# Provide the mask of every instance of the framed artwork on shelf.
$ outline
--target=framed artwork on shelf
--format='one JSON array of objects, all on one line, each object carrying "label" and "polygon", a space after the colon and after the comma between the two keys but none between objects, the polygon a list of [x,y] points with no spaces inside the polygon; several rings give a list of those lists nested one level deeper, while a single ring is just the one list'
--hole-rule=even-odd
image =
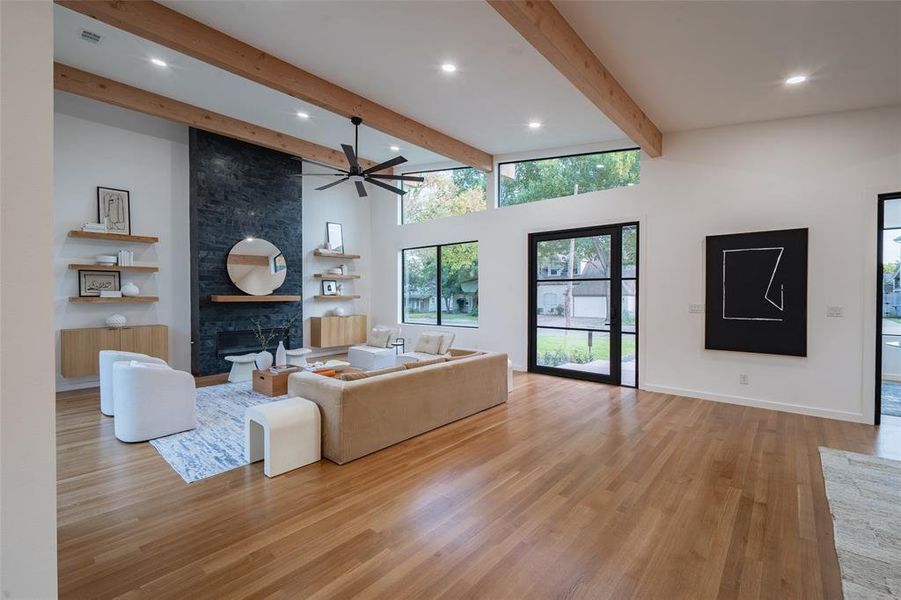
[{"label": "framed artwork on shelf", "polygon": [[334,296],[338,295],[337,281],[333,280],[322,280],[322,295],[327,296]]},{"label": "framed artwork on shelf", "polygon": [[807,317],[808,229],[795,229],[710,236],[706,237],[706,286],[705,349],[784,355],[802,357],[807,355]]},{"label": "framed artwork on shelf", "polygon": [[120,273],[117,271],[102,271],[78,270],[79,286],[79,297],[99,297],[102,291],[120,291]]},{"label": "framed artwork on shelf", "polygon": [[130,206],[130,192],[126,190],[97,186],[98,222],[106,224],[108,234],[131,235]]},{"label": "framed artwork on shelf", "polygon": [[339,223],[327,222],[327,240],[328,250],[339,254],[344,253],[343,232],[342,224]]}]

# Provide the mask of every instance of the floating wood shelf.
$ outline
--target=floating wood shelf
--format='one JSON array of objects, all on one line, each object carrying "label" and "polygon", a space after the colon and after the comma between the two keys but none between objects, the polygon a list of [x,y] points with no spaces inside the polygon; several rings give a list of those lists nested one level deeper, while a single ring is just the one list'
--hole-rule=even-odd
[{"label": "floating wood shelf", "polygon": [[121,303],[127,304],[150,303],[154,303],[160,299],[156,296],[134,296],[113,298],[97,297],[96,296],[86,297],[75,296],[69,298],[69,302],[74,303],[102,304]]},{"label": "floating wood shelf", "polygon": [[152,244],[159,242],[159,238],[154,236],[136,235],[129,235],[109,233],[74,230],[68,232],[68,237],[84,238],[120,242],[128,242]]},{"label": "floating wood shelf", "polygon": [[149,265],[130,265],[126,266],[114,265],[104,265],[89,263],[69,263],[69,269],[104,271],[120,271],[143,272],[159,272],[159,266]]},{"label": "floating wood shelf", "polygon": [[359,299],[361,295],[351,294],[344,294],[340,295],[317,295],[313,297],[317,300],[336,300],[341,301],[346,300]]},{"label": "floating wood shelf", "polygon": [[297,295],[267,295],[263,296],[245,295],[212,295],[210,298],[212,302],[219,303],[247,303],[270,302],[297,302],[301,300],[301,296]]},{"label": "floating wood shelf", "polygon": [[350,274],[340,275],[324,273],[317,273],[312,276],[317,279],[334,280],[353,280],[360,279],[361,276],[356,274]]},{"label": "floating wood shelf", "polygon": [[328,258],[349,259],[358,259],[362,256],[355,254],[339,254],[333,253],[323,252],[320,249],[314,250],[314,255],[318,257]]}]

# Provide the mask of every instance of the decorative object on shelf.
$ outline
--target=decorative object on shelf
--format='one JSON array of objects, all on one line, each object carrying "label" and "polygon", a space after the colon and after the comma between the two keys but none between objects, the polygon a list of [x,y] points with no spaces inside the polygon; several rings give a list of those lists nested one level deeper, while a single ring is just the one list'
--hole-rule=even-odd
[{"label": "decorative object on shelf", "polygon": [[100,296],[102,291],[118,291],[120,288],[120,274],[115,271],[100,271],[78,270],[79,284],[79,296],[85,297],[94,296]]},{"label": "decorative object on shelf", "polygon": [[132,282],[127,282],[122,286],[121,291],[123,296],[130,297],[137,296],[140,294],[140,290],[137,285]]},{"label": "decorative object on shelf", "polygon": [[343,264],[341,267],[331,268],[327,270],[328,275],[329,274],[336,275],[344,275],[343,268]]},{"label": "decorative object on shelf", "polygon": [[287,264],[284,256],[276,246],[265,239],[253,238],[247,238],[235,244],[230,251],[227,258],[227,269],[229,277],[234,285],[244,292],[251,295],[260,296],[271,294],[283,284],[287,275]]},{"label": "decorative object on shelf", "polygon": [[258,370],[263,371],[268,370],[272,366],[273,362],[273,355],[265,350],[260,352],[256,356],[255,363]]},{"label": "decorative object on shelf", "polygon": [[337,293],[336,295],[342,295],[343,291],[343,284],[341,283],[337,283],[336,287]]},{"label": "decorative object on shelf", "polygon": [[344,308],[339,306],[335,308],[331,311],[332,315],[337,316],[344,316],[345,314],[345,310]]},{"label": "decorative object on shelf", "polygon": [[706,237],[706,283],[705,348],[710,349],[798,356],[807,356],[807,303],[808,229],[797,229],[710,236]]},{"label": "decorative object on shelf", "polygon": [[127,319],[124,315],[118,314],[113,314],[108,317],[105,321],[106,325],[111,328],[120,328],[124,327],[127,323]]},{"label": "decorative object on shelf", "polygon": [[284,367],[287,363],[287,357],[286,350],[284,346],[283,341],[279,341],[275,356],[275,367]]},{"label": "decorative object on shelf", "polygon": [[322,280],[322,295],[327,296],[331,296],[338,295],[337,281],[333,280]]},{"label": "decorative object on shelf", "polygon": [[338,253],[344,253],[343,229],[342,224],[339,223],[327,222],[327,248],[333,252]]},{"label": "decorative object on shelf", "polygon": [[108,233],[107,226],[103,223],[84,223],[81,230],[85,232],[102,233]]},{"label": "decorative object on shelf", "polygon": [[112,266],[117,264],[117,257],[110,255],[97,255],[95,259],[96,264],[104,266]]},{"label": "decorative object on shelf", "polygon": [[102,298],[122,298],[123,296],[121,290],[101,290],[99,297]]},{"label": "decorative object on shelf", "polygon": [[123,235],[131,235],[130,210],[130,192],[126,190],[97,186],[98,221],[106,226],[106,232]]},{"label": "decorative object on shelf", "polygon": [[133,251],[127,250],[120,250],[117,255],[117,259],[118,265],[123,266],[132,266],[134,263],[133,259],[134,255]]}]

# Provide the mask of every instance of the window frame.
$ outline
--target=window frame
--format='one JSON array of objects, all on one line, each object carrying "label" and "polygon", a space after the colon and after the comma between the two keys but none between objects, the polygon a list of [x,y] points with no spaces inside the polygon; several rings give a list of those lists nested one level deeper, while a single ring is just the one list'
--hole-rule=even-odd
[{"label": "window frame", "polygon": [[[479,244],[479,240],[471,240],[467,241],[439,244],[431,244],[406,248],[401,248],[401,323],[405,325],[416,325],[428,327],[456,327],[472,329],[478,329],[479,325],[478,320],[475,325],[447,324],[442,324],[441,289],[441,253],[441,249],[446,246],[451,246],[476,243],[474,244]],[[436,252],[436,323],[423,323],[411,322],[406,320],[406,263],[404,255],[405,251],[428,249],[435,248]]]},{"label": "window frame", "polygon": [[[419,170],[407,172],[403,171],[399,174],[403,176],[416,176],[431,173],[444,172],[467,169],[472,169],[481,172],[485,177],[485,186],[486,206],[483,210],[488,210],[488,205],[487,198],[490,187],[488,179],[490,174],[470,166],[458,166],[454,167],[439,168]],[[474,213],[466,213],[463,215],[448,215],[445,217],[440,217],[426,221],[420,221],[408,223],[405,219],[404,203],[406,194],[400,195],[400,225],[421,223],[425,223],[438,220],[438,219],[456,216],[463,216]],[[406,191],[405,182],[401,181],[401,189]],[[448,246],[453,244],[444,244]]]},{"label": "window frame", "polygon": [[[553,156],[547,156],[515,160],[497,161],[495,171],[496,175],[495,198],[495,208],[506,208],[514,206],[520,206],[547,200],[551,200],[565,196],[535,200],[527,202],[515,204],[501,204],[501,184],[502,180],[501,169],[502,165],[527,163],[548,160],[555,160],[585,156],[635,151],[641,151],[639,146],[606,150],[582,152]],[[604,191],[616,188],[603,188],[605,189],[593,191]],[[580,192],[578,195],[591,192]],[[639,173],[640,171],[640,156],[639,158]]]}]

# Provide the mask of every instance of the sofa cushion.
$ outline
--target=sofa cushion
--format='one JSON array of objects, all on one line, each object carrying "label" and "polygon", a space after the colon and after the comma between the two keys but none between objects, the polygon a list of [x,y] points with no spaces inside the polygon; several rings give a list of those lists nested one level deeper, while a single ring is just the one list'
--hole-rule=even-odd
[{"label": "sofa cushion", "polygon": [[368,371],[367,374],[369,377],[373,377],[386,374],[402,371],[404,370],[404,365],[397,365],[399,366],[394,366],[376,370]]},{"label": "sofa cushion", "polygon": [[414,351],[434,355],[440,354],[440,350],[443,339],[442,334],[430,333],[422,333],[419,337]]},{"label": "sofa cushion", "polygon": [[391,329],[385,328],[372,328],[367,337],[366,345],[369,346],[379,348],[387,348],[391,337]]},{"label": "sofa cushion", "polygon": [[445,357],[438,357],[428,360],[421,360],[421,361],[405,363],[403,366],[406,369],[411,369],[430,365],[442,363],[446,361]]},{"label": "sofa cushion", "polygon": [[361,370],[354,370],[356,371],[340,373],[339,378],[344,381],[353,381],[367,378],[370,375],[366,372]]},{"label": "sofa cushion", "polygon": [[467,352],[460,354],[454,354],[447,357],[446,360],[449,362],[458,360],[463,359],[475,357],[484,354],[484,352],[476,351],[470,351],[472,352]]}]

